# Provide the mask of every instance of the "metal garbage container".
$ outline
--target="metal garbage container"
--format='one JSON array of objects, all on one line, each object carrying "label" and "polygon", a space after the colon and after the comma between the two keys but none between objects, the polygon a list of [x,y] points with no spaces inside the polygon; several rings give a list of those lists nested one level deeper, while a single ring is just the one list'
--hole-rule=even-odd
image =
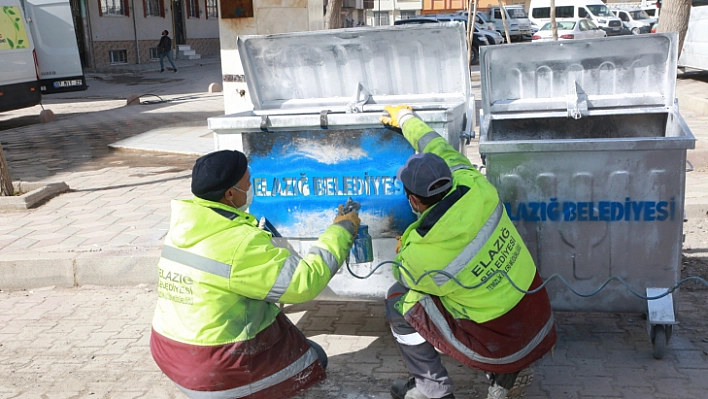
[{"label": "metal garbage container", "polygon": [[[593,292],[611,276],[621,277],[636,291],[650,297],[676,285],[680,274],[687,149],[694,148],[695,139],[679,113],[674,97],[678,38],[675,33],[597,39],[533,43],[484,49],[481,56],[482,108],[480,122],[480,152],[486,161],[487,177],[496,187],[510,217],[518,228],[544,277],[557,273],[564,277],[574,289],[583,293]],[[651,339],[659,332],[669,337],[675,308],[670,295],[655,301],[642,300],[634,295],[622,284],[613,281],[596,295],[585,298],[576,295],[557,280],[547,285],[552,304],[556,310],[621,312],[648,310]]]},{"label": "metal garbage container", "polygon": [[[420,117],[457,148],[463,131],[472,131],[474,100],[470,101],[470,85],[464,27],[458,23],[343,29],[260,36],[240,36],[238,47],[254,109],[209,119],[209,126],[215,133],[217,149],[238,149],[246,153],[251,167],[255,198],[249,211],[257,217],[265,216],[283,237],[279,242],[303,254],[307,253],[312,243],[332,222],[338,206],[350,197],[361,203],[360,219],[373,239],[374,262],[350,265],[355,274],[364,275],[381,262],[394,259],[396,239],[414,219],[401,184],[396,178],[396,171],[414,151],[400,134],[383,127],[379,121],[384,105],[404,103],[412,106]],[[343,267],[319,298],[352,299],[381,299],[394,281],[389,267],[381,267],[369,280],[358,280]]]}]

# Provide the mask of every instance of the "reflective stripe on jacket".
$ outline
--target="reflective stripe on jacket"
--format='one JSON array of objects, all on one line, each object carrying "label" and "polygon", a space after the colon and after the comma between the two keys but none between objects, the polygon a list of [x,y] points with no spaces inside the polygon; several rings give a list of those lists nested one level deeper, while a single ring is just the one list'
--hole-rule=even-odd
[{"label": "reflective stripe on jacket", "polygon": [[[496,270],[503,270],[522,290],[528,290],[537,276],[533,260],[520,235],[508,217],[495,189],[480,172],[473,167],[467,158],[454,149],[446,140],[417,118],[412,118],[405,123],[403,130],[404,136],[420,152],[430,152],[441,156],[452,170],[453,186],[444,199],[424,212],[403,234],[397,259],[408,272],[393,267],[397,280],[411,290],[397,302],[397,308],[428,341],[449,341],[453,330],[460,342],[470,342],[466,334],[483,323],[492,323],[513,311],[525,297],[502,274],[491,275]],[[474,366],[489,371],[501,361],[491,360],[496,356],[502,358],[519,351],[531,355],[516,361],[506,362],[501,369],[526,363],[530,358],[539,355],[533,348],[549,336],[555,343],[555,331],[546,290],[525,299],[540,307],[545,318],[525,325],[533,330],[517,329],[517,337],[504,348],[496,352],[486,346],[481,357],[475,348],[471,351],[460,350],[461,354],[474,358]],[[437,333],[423,333],[437,320],[453,321],[459,325],[470,325],[468,329],[436,327]],[[444,318],[433,315],[432,297],[440,303],[445,313]],[[527,316],[514,313],[515,320],[523,322]],[[473,289],[464,288],[448,276],[453,276],[466,287],[479,286]],[[429,270],[442,270],[446,273],[434,273],[421,277]],[[534,341],[536,334],[541,334],[541,341]],[[547,346],[547,339],[541,347]]]},{"label": "reflective stripe on jacket", "polygon": [[251,393],[240,397],[257,398],[258,389],[266,389],[290,380],[289,389],[280,385],[276,397],[290,397],[294,388],[303,389],[305,384],[325,377],[321,366],[303,376],[299,374],[317,362],[303,336],[280,312],[275,303],[299,303],[314,299],[336,273],[343,262],[353,241],[351,234],[343,226],[329,226],[305,257],[272,245],[270,233],[259,229],[254,216],[220,203],[195,198],[187,201],[173,200],[171,224],[158,266],[158,300],[153,322],[152,353],[157,363],[167,376],[184,389],[199,391],[217,391],[234,390]]}]

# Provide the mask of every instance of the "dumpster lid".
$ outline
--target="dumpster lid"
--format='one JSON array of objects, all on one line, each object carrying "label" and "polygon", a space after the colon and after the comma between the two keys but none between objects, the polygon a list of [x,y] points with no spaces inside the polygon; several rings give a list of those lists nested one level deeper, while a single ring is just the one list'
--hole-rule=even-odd
[{"label": "dumpster lid", "polygon": [[674,105],[678,38],[676,33],[657,34],[578,40],[539,42],[499,46],[484,46],[481,53],[482,107],[486,116],[497,118],[515,117],[532,112],[534,116],[559,116],[563,114],[578,119],[581,115],[623,113],[629,108],[644,109],[668,108]]},{"label": "dumpster lid", "polygon": [[306,113],[308,108],[316,113],[326,109],[332,112],[361,112],[366,104],[393,104],[405,102],[410,105],[421,104],[432,106],[467,102],[470,95],[469,70],[464,25],[455,21],[435,24],[391,26],[372,28],[357,28],[251,36],[240,36],[237,44],[254,110],[266,110],[270,113],[298,109]]}]

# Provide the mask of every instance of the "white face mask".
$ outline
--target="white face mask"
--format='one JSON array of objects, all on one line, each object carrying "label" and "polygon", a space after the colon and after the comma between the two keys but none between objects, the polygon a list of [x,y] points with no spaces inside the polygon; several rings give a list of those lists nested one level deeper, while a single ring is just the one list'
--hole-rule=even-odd
[{"label": "white face mask", "polygon": [[[254,197],[253,186],[250,186],[248,190],[244,191],[239,188],[235,186],[233,188],[241,192],[246,194],[247,197],[246,202],[243,206],[237,208],[238,210],[246,212],[252,203]],[[232,205],[234,205],[233,203],[232,201]]]},{"label": "white face mask", "polygon": [[415,209],[410,201],[410,200],[408,201],[412,212],[413,213],[415,214],[417,219],[419,219],[422,213],[418,211]]}]

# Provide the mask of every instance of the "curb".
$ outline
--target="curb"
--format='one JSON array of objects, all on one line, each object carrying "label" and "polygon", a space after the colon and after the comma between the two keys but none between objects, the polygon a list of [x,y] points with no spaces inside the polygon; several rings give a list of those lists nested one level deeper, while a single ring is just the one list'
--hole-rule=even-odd
[{"label": "curb", "polygon": [[42,201],[47,200],[59,194],[69,191],[70,187],[65,182],[51,183],[13,182],[13,187],[15,192],[28,191],[24,194],[15,196],[0,197],[0,211],[9,211],[26,210],[32,207],[36,204]]},{"label": "curb", "polygon": [[67,253],[48,253],[14,254],[4,255],[0,261],[0,289],[31,289],[49,286],[70,287],[89,285],[110,286],[122,286],[135,285],[143,283],[157,284],[156,266],[160,257],[160,249],[153,249],[141,250],[127,249],[107,252]]}]

